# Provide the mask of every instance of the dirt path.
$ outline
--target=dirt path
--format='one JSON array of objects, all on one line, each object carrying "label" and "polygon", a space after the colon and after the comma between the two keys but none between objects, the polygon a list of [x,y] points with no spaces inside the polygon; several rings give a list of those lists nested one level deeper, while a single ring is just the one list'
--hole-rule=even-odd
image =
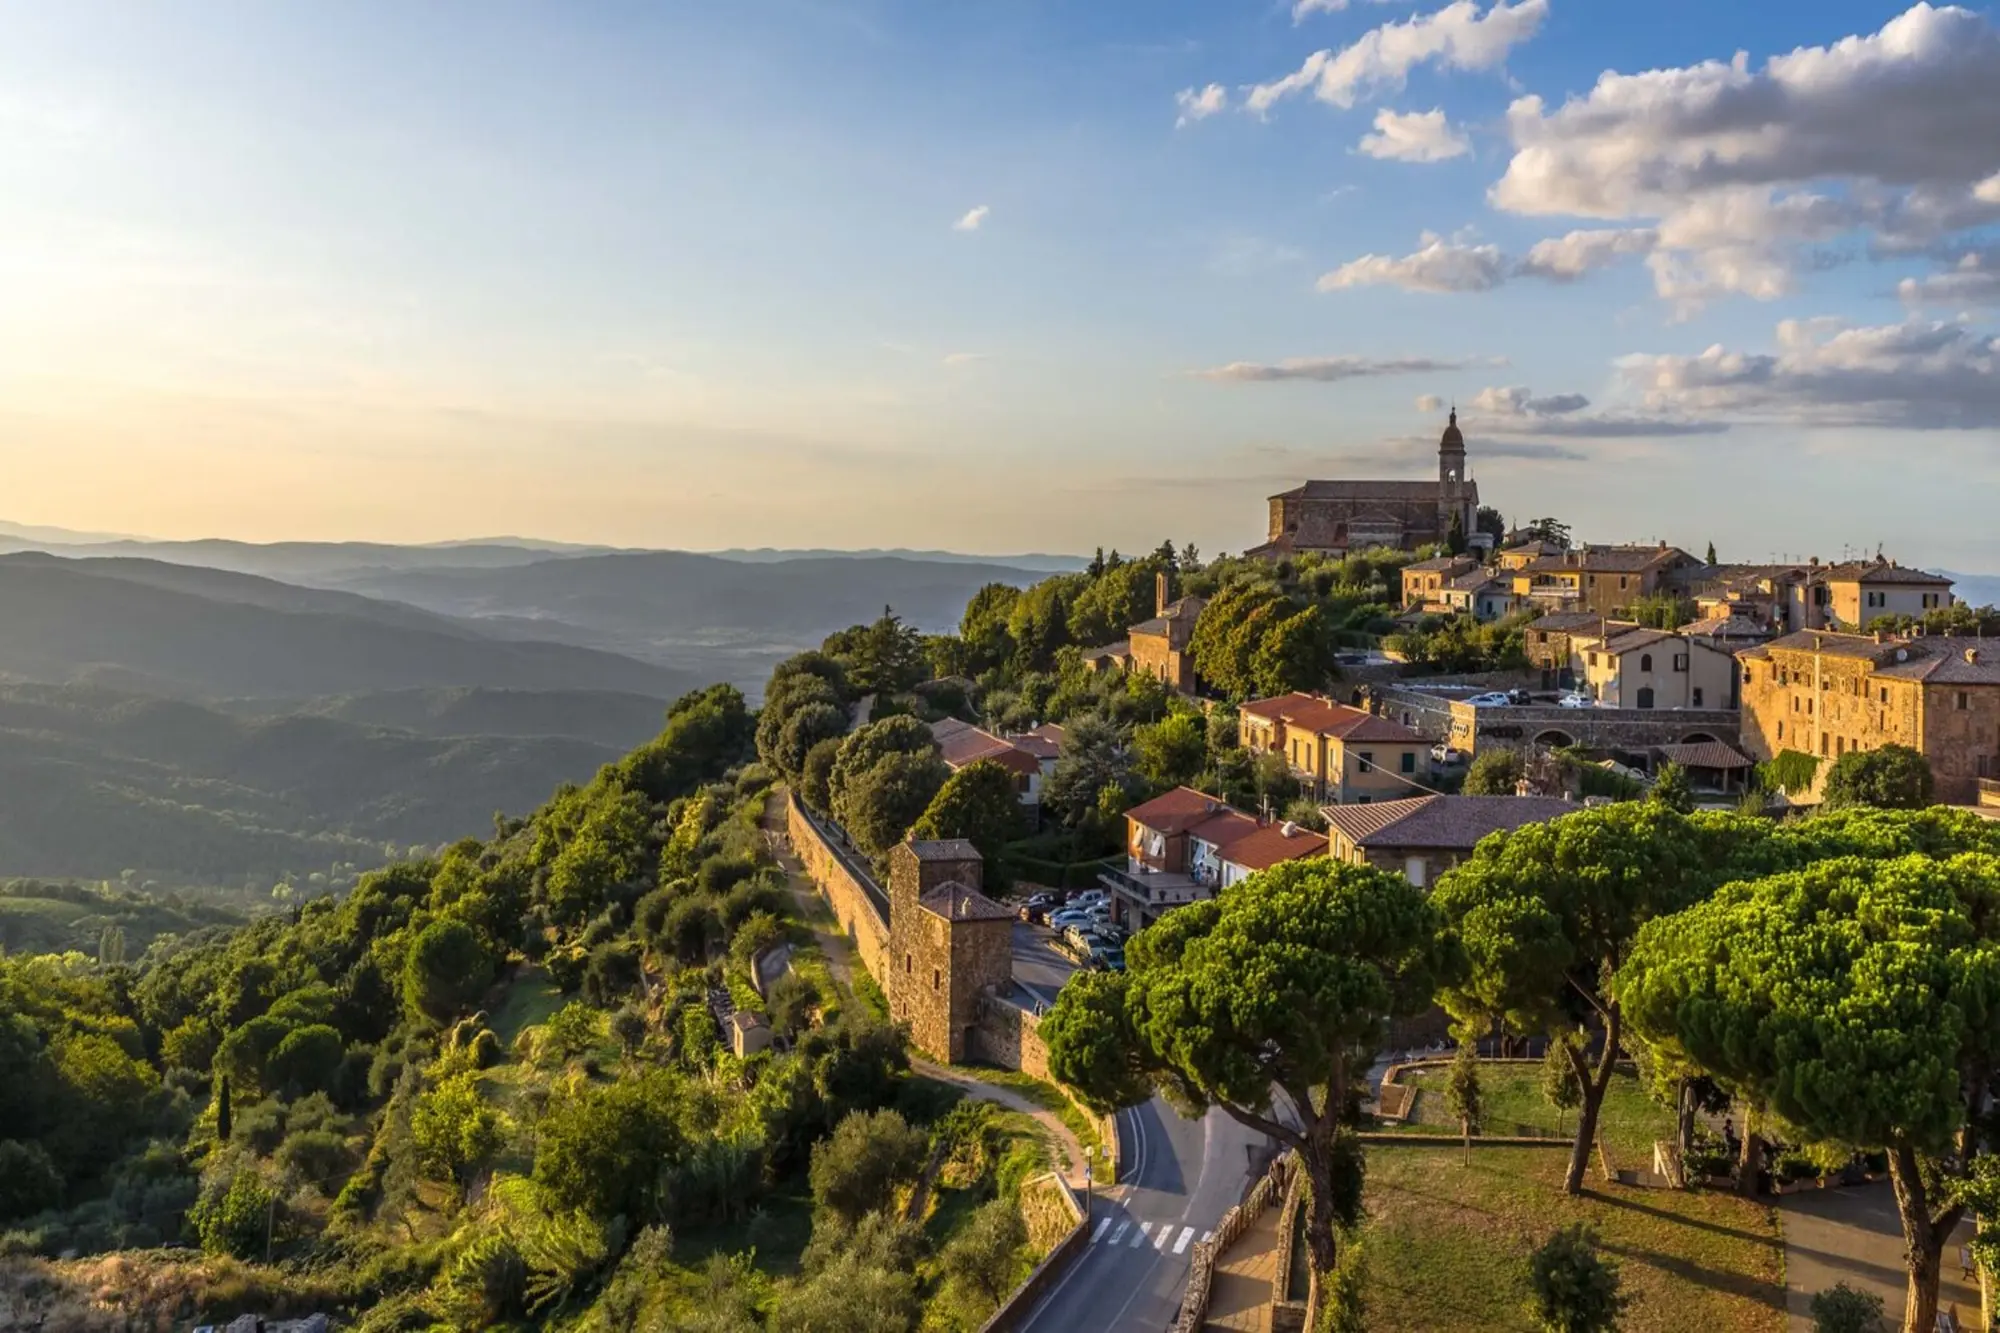
[{"label": "dirt path", "polygon": [[1059,1174],[1074,1188],[1080,1191],[1085,1187],[1087,1158],[1082,1143],[1054,1112],[1047,1110],[1013,1089],[984,1082],[974,1072],[936,1064],[920,1056],[912,1055],[912,1068],[921,1075],[960,1087],[970,1098],[990,1102],[1031,1117],[1046,1131],[1063,1156]]}]

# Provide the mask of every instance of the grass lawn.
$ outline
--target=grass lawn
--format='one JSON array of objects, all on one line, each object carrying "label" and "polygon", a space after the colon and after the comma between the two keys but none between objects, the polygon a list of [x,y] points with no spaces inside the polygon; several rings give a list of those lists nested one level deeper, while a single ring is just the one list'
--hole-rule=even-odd
[{"label": "grass lawn", "polygon": [[1775,1209],[1718,1191],[1679,1192],[1603,1185],[1593,1167],[1584,1196],[1572,1200],[1559,1189],[1567,1153],[1543,1148],[1411,1148],[1369,1147],[1364,1236],[1370,1325],[1410,1333],[1456,1333],[1468,1329],[1534,1332],[1527,1308],[1527,1256],[1555,1229],[1576,1220],[1594,1225],[1606,1252],[1619,1262],[1624,1290],[1637,1298],[1621,1326],[1628,1333],[1781,1333],[1785,1326],[1782,1241]]},{"label": "grass lawn", "polygon": [[[1484,1132],[1497,1136],[1573,1135],[1578,1119],[1575,1107],[1562,1114],[1559,1129],[1558,1114],[1540,1092],[1540,1066],[1481,1063],[1480,1081],[1485,1113]],[[1599,1121],[1599,1130],[1620,1168],[1651,1168],[1653,1142],[1672,1138],[1674,1127],[1672,1111],[1651,1099],[1631,1075],[1615,1074],[1606,1094]],[[1413,1123],[1405,1127],[1381,1126],[1392,1131],[1457,1133],[1459,1123],[1450,1114],[1447,1097],[1448,1068],[1440,1067],[1407,1074],[1404,1081],[1419,1089]]]},{"label": "grass lawn", "polygon": [[1054,1113],[1091,1155],[1091,1174],[1094,1181],[1104,1185],[1115,1184],[1114,1165],[1102,1152],[1102,1139],[1095,1120],[1083,1111],[1053,1083],[1023,1072],[984,1065],[967,1065],[965,1069],[982,1081],[1014,1091],[1043,1109]]}]

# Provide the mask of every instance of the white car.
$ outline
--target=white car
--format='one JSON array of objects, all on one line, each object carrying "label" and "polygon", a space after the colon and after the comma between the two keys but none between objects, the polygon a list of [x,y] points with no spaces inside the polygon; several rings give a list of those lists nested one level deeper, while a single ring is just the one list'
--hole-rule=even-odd
[{"label": "white car", "polygon": [[1464,762],[1465,757],[1463,753],[1451,748],[1448,744],[1441,743],[1432,747],[1431,758],[1435,764],[1450,767]]},{"label": "white car", "polygon": [[1565,708],[1595,708],[1595,701],[1588,695],[1575,691],[1561,695],[1558,700],[1558,706]]},{"label": "white car", "polygon": [[1102,889],[1090,889],[1078,893],[1070,900],[1069,907],[1075,909],[1084,909],[1094,905],[1109,903],[1108,894]]},{"label": "white car", "polygon": [[1093,919],[1085,910],[1072,908],[1053,914],[1049,919],[1050,928],[1059,933],[1068,928],[1088,926],[1093,923]]},{"label": "white car", "polygon": [[1463,701],[1472,707],[1505,706],[1510,703],[1509,696],[1504,692],[1490,692],[1473,696]]}]

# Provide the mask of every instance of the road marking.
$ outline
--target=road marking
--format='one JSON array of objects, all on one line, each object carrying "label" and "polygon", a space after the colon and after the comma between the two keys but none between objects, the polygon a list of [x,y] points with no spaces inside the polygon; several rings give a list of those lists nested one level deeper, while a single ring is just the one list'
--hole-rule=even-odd
[{"label": "road marking", "polygon": [[1090,1243],[1094,1244],[1101,1240],[1105,1233],[1110,1227],[1114,1219],[1108,1215],[1097,1226],[1092,1236]]},{"label": "road marking", "polygon": [[1142,1223],[1139,1232],[1134,1235],[1130,1247],[1136,1248],[1145,1242],[1151,1230],[1152,1223]]},{"label": "road marking", "polygon": [[1212,1242],[1214,1235],[1213,1230],[1208,1231],[1204,1231],[1201,1237],[1201,1242],[1207,1244]]},{"label": "road marking", "polygon": [[[1122,1242],[1131,1224],[1129,1220],[1119,1224],[1118,1228],[1111,1238],[1110,1245],[1115,1246]],[[1107,1222],[1112,1219],[1106,1218]]]},{"label": "road marking", "polygon": [[1174,1253],[1178,1255],[1184,1252],[1194,1235],[1194,1228],[1190,1226],[1184,1228],[1174,1246]]},{"label": "road marking", "polygon": [[1154,1239],[1154,1247],[1157,1251],[1164,1252],[1174,1233],[1173,1223],[1166,1223],[1161,1226]]}]

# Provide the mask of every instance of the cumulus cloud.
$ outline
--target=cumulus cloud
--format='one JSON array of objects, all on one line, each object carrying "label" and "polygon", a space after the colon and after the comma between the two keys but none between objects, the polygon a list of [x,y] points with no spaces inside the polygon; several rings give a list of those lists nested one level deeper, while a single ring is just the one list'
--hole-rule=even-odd
[{"label": "cumulus cloud", "polygon": [[1949,307],[1955,309],[2000,307],[2000,244],[1965,252],[1947,268],[1923,277],[1906,278],[1899,284],[1898,294],[1909,305],[1921,307]]},{"label": "cumulus cloud", "polygon": [[1614,264],[1624,257],[1649,253],[1657,243],[1657,232],[1647,228],[1575,230],[1561,237],[1544,240],[1534,245],[1516,267],[1516,274],[1544,278],[1559,282],[1573,281],[1588,273]]},{"label": "cumulus cloud", "polygon": [[1912,321],[1884,326],[1852,326],[1834,320],[1786,321],[1777,327],[1775,352],[1747,353],[1716,345],[1697,355],[1633,355],[1619,361],[1621,374],[1652,410],[1777,420],[1815,425],[1924,430],[1988,430],[2000,428],[2000,339],[1960,323]]},{"label": "cumulus cloud", "polygon": [[1445,400],[1437,395],[1429,394],[1418,395],[1414,402],[1417,412],[1425,414],[1432,414],[1444,410],[1446,406]]},{"label": "cumulus cloud", "polygon": [[[1343,12],[1349,8],[1350,0],[1296,0],[1292,8],[1292,16],[1295,24],[1300,23],[1315,13],[1336,13]],[[1367,3],[1380,5],[1400,2],[1400,0],[1367,0]]]},{"label": "cumulus cloud", "polygon": [[1188,88],[1176,93],[1176,102],[1179,112],[1176,122],[1176,128],[1184,127],[1219,113],[1227,108],[1227,91],[1221,83],[1211,83],[1200,89]]},{"label": "cumulus cloud", "polygon": [[1483,70],[1499,66],[1514,47],[1533,37],[1548,14],[1548,0],[1497,0],[1482,14],[1476,0],[1456,0],[1441,10],[1375,28],[1344,49],[1315,51],[1294,73],[1249,88],[1243,104],[1260,116],[1281,100],[1308,92],[1319,100],[1347,109],[1374,92],[1400,90],[1412,70],[1427,63],[1450,69]]},{"label": "cumulus cloud", "polygon": [[1375,132],[1363,137],[1358,146],[1360,152],[1375,158],[1421,163],[1439,162],[1467,154],[1472,149],[1466,137],[1450,125],[1444,111],[1440,108],[1427,112],[1399,113],[1385,109],[1378,112],[1374,119]]},{"label": "cumulus cloud", "polygon": [[1403,257],[1369,254],[1322,275],[1317,284],[1319,291],[1328,292],[1365,286],[1384,285],[1431,293],[1488,291],[1507,280],[1508,263],[1497,246],[1460,244],[1427,232],[1420,239],[1421,249]]},{"label": "cumulus cloud", "polygon": [[954,231],[970,232],[979,230],[990,211],[990,206],[981,204],[970,209],[953,224]]},{"label": "cumulus cloud", "polygon": [[[1663,438],[1716,434],[1728,430],[1727,422],[1682,415],[1586,412],[1592,401],[1584,394],[1572,393],[1536,397],[1527,386],[1485,387],[1467,404],[1468,428],[1501,436],[1529,436],[1590,439]],[[1489,451],[1483,442],[1479,452]]]},{"label": "cumulus cloud", "polygon": [[1922,252],[1957,232],[2000,220],[2000,31],[1973,10],[1919,3],[1872,34],[1777,55],[1755,69],[1747,56],[1637,74],[1604,73],[1591,90],[1552,109],[1537,95],[1517,99],[1506,118],[1516,152],[1489,196],[1495,206],[1515,214],[1656,222],[1648,260],[1660,295],[1684,306],[1729,293],[1770,300],[1792,291],[1797,273],[1821,261],[1809,247],[1863,233],[1877,253]]},{"label": "cumulus cloud", "polygon": [[1313,358],[1295,358],[1273,363],[1239,362],[1191,373],[1196,377],[1218,382],[1250,383],[1291,381],[1338,382],[1353,379],[1456,370],[1471,364],[1492,364],[1432,358],[1401,358],[1381,359],[1350,355]]}]

